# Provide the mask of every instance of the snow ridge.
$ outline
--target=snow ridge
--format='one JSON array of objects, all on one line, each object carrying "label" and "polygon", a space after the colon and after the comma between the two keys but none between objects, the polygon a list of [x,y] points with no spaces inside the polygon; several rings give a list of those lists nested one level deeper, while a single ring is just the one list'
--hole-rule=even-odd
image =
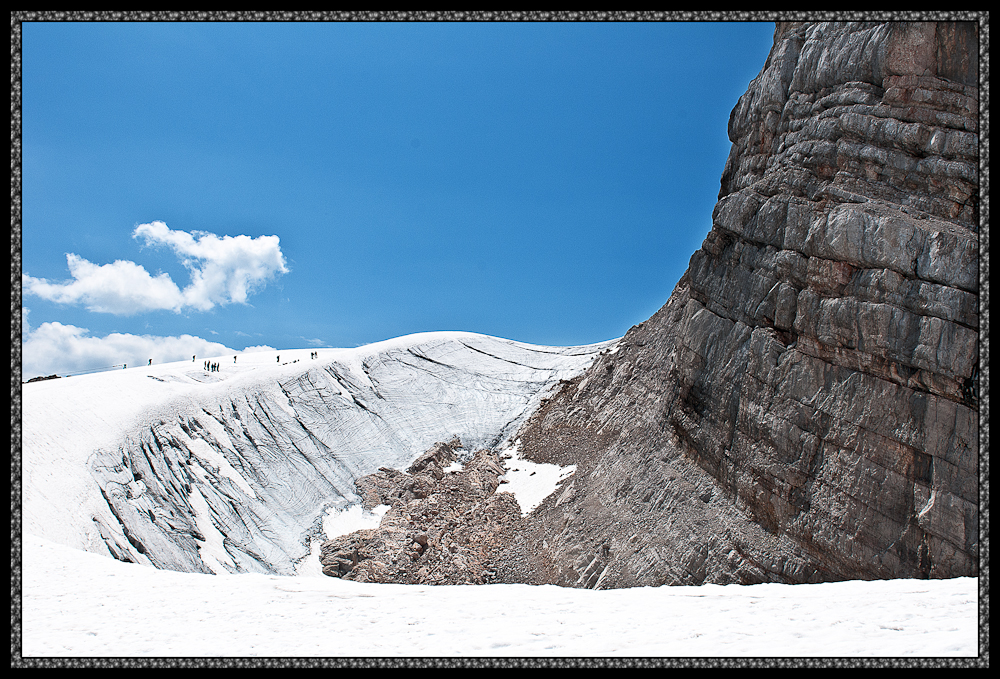
[{"label": "snow ridge", "polygon": [[[353,349],[295,350],[218,357],[35,383],[23,387],[24,531],[55,542],[133,562],[186,572],[249,572],[290,575],[302,570],[314,539],[324,539],[323,520],[329,510],[343,510],[359,501],[353,481],[384,466],[404,468],[434,443],[458,436],[469,449],[505,449],[551,387],[578,374],[615,341],[581,347],[540,347],[471,333],[443,332],[408,336]],[[204,371],[204,360],[221,365],[219,371]]]}]

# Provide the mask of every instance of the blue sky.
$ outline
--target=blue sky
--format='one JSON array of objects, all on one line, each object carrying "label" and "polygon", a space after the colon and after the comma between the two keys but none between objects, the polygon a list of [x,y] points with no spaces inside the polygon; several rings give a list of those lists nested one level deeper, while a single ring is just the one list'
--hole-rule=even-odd
[{"label": "blue sky", "polygon": [[349,347],[425,330],[467,330],[539,344],[586,344],[620,336],[662,306],[708,232],[729,145],[728,114],[764,64],[774,33],[773,23],[26,23],[22,25],[23,299],[25,376],[99,368],[149,355],[157,362],[245,347]]}]

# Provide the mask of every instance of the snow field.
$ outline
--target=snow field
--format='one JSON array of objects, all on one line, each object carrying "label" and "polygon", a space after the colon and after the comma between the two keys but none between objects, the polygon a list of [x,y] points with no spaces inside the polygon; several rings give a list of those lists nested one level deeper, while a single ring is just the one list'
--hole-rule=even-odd
[{"label": "snow field", "polygon": [[29,535],[23,541],[23,598],[22,653],[24,657],[569,657],[957,657],[977,655],[977,580],[970,578],[932,581],[908,580],[791,585],[668,587],[597,591],[526,585],[440,586],[379,585],[328,578],[266,576],[257,574],[213,575],[171,572],[82,552]]}]

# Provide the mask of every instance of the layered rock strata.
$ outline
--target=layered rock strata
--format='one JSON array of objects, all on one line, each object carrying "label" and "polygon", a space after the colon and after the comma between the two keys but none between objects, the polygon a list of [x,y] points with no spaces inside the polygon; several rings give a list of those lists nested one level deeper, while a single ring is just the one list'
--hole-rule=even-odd
[{"label": "layered rock strata", "polygon": [[732,112],[728,130],[732,144],[710,233],[665,306],[541,407],[521,434],[521,455],[535,461],[578,465],[571,486],[547,499],[528,519],[523,542],[509,545],[501,579],[591,587],[742,582],[812,582],[852,578],[947,577],[977,575],[978,534],[978,29],[975,23],[779,23],[767,63]]}]

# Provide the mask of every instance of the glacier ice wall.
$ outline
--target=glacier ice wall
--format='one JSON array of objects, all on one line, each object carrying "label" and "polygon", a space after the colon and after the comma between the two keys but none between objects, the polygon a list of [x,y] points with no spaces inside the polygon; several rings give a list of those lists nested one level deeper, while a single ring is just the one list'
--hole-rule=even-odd
[{"label": "glacier ice wall", "polygon": [[353,480],[384,466],[403,468],[435,442],[459,436],[468,451],[505,445],[553,386],[582,372],[611,342],[580,347],[541,347],[470,333],[426,333],[353,349],[309,351],[297,350],[217,358],[221,371],[205,372],[201,360],[30,384],[23,388],[23,530],[41,537],[125,560],[187,572],[253,572],[291,574],[309,554],[311,540],[321,536],[324,513],[357,502]]}]

